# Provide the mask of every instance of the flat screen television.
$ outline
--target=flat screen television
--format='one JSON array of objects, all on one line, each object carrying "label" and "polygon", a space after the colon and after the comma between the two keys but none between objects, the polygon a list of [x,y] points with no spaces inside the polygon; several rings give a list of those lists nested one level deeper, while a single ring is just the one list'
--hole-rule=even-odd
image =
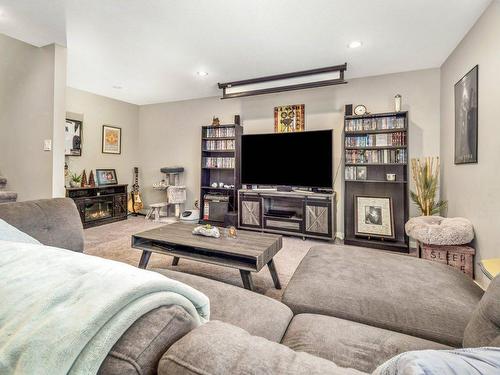
[{"label": "flat screen television", "polygon": [[241,180],[243,184],[320,188],[332,189],[333,185],[333,130],[321,130],[304,132],[242,135],[241,160]]}]

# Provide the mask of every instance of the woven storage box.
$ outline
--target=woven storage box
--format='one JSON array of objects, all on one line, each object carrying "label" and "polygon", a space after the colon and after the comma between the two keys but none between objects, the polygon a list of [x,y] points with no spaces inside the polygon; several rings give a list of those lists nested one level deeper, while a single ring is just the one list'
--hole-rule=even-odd
[{"label": "woven storage box", "polygon": [[475,249],[466,245],[447,245],[443,246],[439,245],[432,245],[419,243],[422,258],[449,265],[459,270],[474,279],[474,263]]}]

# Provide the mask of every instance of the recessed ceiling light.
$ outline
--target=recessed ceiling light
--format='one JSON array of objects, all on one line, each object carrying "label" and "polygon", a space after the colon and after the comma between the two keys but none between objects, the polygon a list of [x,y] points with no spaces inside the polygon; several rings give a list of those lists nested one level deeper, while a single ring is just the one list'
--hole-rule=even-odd
[{"label": "recessed ceiling light", "polygon": [[123,89],[123,86],[119,85],[113,85],[112,88],[119,90]]},{"label": "recessed ceiling light", "polygon": [[208,74],[208,72],[202,71],[198,71],[197,74],[199,76],[207,76]]},{"label": "recessed ceiling light", "polygon": [[360,41],[353,41],[348,44],[348,48],[352,49],[357,48],[362,46],[362,42]]}]

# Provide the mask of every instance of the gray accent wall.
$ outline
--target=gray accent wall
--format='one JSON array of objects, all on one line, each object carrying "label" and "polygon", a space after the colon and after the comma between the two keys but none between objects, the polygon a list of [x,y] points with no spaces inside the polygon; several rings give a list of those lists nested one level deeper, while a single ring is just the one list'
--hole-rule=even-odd
[{"label": "gray accent wall", "polygon": [[[66,160],[70,171],[80,174],[85,168],[88,178],[90,170],[110,168],[116,169],[119,183],[133,184],[133,167],[141,167],[138,163],[138,156],[140,152],[138,139],[139,131],[139,106],[69,87],[66,91],[66,117],[83,122],[82,147],[82,156],[67,156]],[[102,125],[109,125],[122,128],[122,136],[121,155],[107,154],[102,153]]]},{"label": "gray accent wall", "polygon": [[[45,47],[39,48],[0,34],[0,173],[8,179],[8,189],[16,191],[20,200],[47,198],[64,194],[61,188],[64,180],[63,169],[63,153],[59,152],[64,146],[60,144],[64,130],[64,94],[66,83],[66,54],[64,48],[53,44]],[[43,151],[45,139],[52,139],[52,151]]]},{"label": "gray accent wall", "polygon": [[[164,166],[183,166],[186,171],[183,177],[188,190],[187,208],[192,207],[195,200],[199,199],[200,163],[200,129],[202,125],[209,125],[213,116],[218,116],[222,123],[232,123],[234,114],[240,114],[245,133],[272,133],[274,129],[274,116],[273,111],[275,106],[291,104],[305,104],[306,130],[334,128],[334,165],[336,171],[341,161],[341,136],[345,104],[365,104],[369,112],[385,112],[394,110],[394,95],[400,93],[403,98],[403,110],[410,110],[410,157],[439,156],[440,138],[439,122],[440,98],[439,94],[440,76],[439,68],[350,80],[346,85],[236,99],[222,100],[217,97],[141,106],[139,110],[139,159],[143,174],[142,184],[145,202],[150,203],[165,201],[165,195],[152,189],[152,184],[162,178],[160,168]],[[343,212],[342,171],[340,169],[334,186],[338,194],[337,215],[337,231],[343,233]]]},{"label": "gray accent wall", "polygon": [[[476,237],[474,243],[477,253],[476,262],[483,259],[500,257],[500,238],[498,234],[500,226],[498,218],[500,210],[500,176],[499,172],[500,153],[500,121],[499,112],[500,90],[500,77],[499,73],[500,61],[499,39],[500,33],[500,1],[493,1],[477,22],[441,67],[441,137],[442,179],[441,190],[443,198],[449,201],[448,216],[461,216],[470,219],[474,225]],[[478,164],[454,165],[454,84],[465,74],[478,63],[479,67],[479,93]],[[487,280],[476,265],[476,278],[480,284],[487,285]]]}]

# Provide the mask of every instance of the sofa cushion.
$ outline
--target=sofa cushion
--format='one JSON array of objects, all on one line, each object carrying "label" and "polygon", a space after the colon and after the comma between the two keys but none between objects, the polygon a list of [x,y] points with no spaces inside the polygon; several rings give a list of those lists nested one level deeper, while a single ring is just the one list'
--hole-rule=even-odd
[{"label": "sofa cushion", "polygon": [[283,345],[269,341],[263,338],[254,336],[239,328],[223,322],[211,321],[190,332],[171,347],[161,359],[158,369],[159,375],[204,375],[213,374],[221,375],[244,374],[301,374],[313,375],[317,374],[348,375],[358,375],[363,374],[356,370],[337,367],[334,363],[309,354],[296,352]]},{"label": "sofa cushion", "polygon": [[34,244],[40,244],[40,242],[32,237],[23,232],[1,219],[0,220],[0,240],[7,241],[23,243]]},{"label": "sofa cushion", "polygon": [[295,272],[284,293],[282,301],[290,307],[295,314],[304,313],[314,313],[338,317],[423,338],[453,346],[461,346],[465,328],[483,293],[482,289],[464,274],[454,268],[434,262],[398,254],[392,254],[377,250],[338,245],[328,246],[312,247]]},{"label": "sofa cushion", "polygon": [[219,320],[233,324],[246,330],[253,335],[260,336],[275,342],[280,342],[293,315],[292,311],[286,306],[278,301],[242,288],[198,276],[169,270],[159,269],[153,270],[170,278],[184,283],[200,291],[209,297],[211,312],[210,311],[211,320]]},{"label": "sofa cushion", "polygon": [[463,343],[464,347],[497,346],[492,344],[495,341],[500,343],[500,276],[498,276],[492,280],[486,292],[479,303],[470,320],[465,330]]},{"label": "sofa cushion", "polygon": [[45,245],[81,252],[83,251],[84,245],[84,240],[83,229],[79,213],[73,200],[68,198],[56,198],[22,202],[0,204],[0,218],[32,237],[36,239]]},{"label": "sofa cushion", "polygon": [[180,306],[174,305],[160,307],[146,314],[135,322],[122,336],[112,349],[101,366],[98,373],[100,375],[152,375],[156,374],[159,361],[161,357],[171,345],[197,326],[194,321],[188,313]]},{"label": "sofa cushion", "polygon": [[395,355],[409,350],[432,349],[449,349],[450,347],[438,343],[391,331],[341,319],[322,315],[310,314],[299,314],[293,318],[283,339],[282,343],[294,350],[312,354],[334,362],[339,366],[355,368],[361,371],[372,372],[376,367]]}]

